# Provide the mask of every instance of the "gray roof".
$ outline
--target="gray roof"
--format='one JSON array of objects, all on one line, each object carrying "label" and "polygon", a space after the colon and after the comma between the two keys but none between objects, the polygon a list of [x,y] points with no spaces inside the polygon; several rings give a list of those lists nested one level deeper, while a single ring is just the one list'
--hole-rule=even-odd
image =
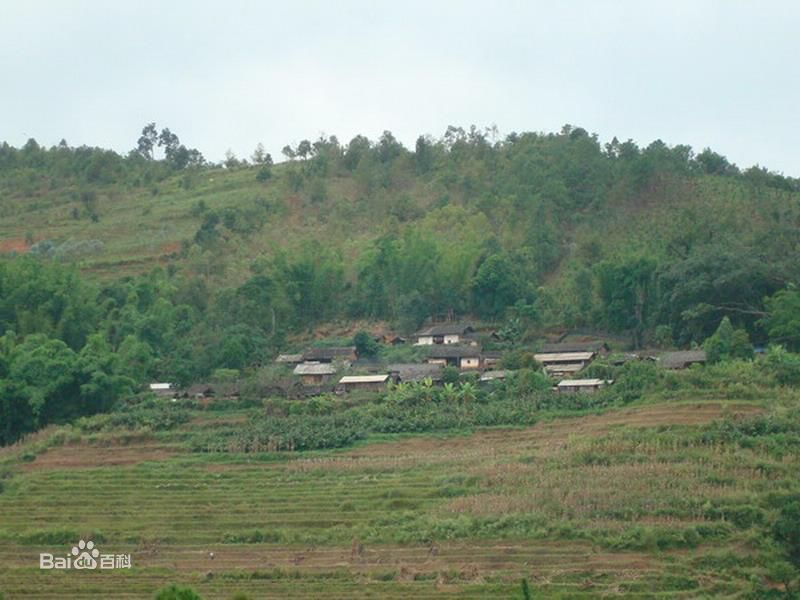
[{"label": "gray roof", "polygon": [[302,362],[303,358],[303,354],[279,354],[275,361],[275,362],[280,363],[297,363]]},{"label": "gray roof", "polygon": [[405,382],[414,381],[421,381],[427,378],[434,380],[439,380],[441,376],[442,365],[437,365],[413,363],[397,363],[386,366],[389,373],[397,373],[400,380]]},{"label": "gray roof", "polygon": [[316,360],[329,360],[353,358],[356,352],[355,346],[350,346],[346,347],[311,348],[303,354],[303,359],[307,361]]},{"label": "gray roof", "polygon": [[481,353],[481,349],[479,346],[467,345],[444,344],[432,345],[429,347],[428,356],[432,358],[471,358],[480,357]]},{"label": "gray roof", "polygon": [[658,363],[665,368],[676,369],[685,368],[692,364],[706,362],[706,353],[702,350],[691,350],[689,351],[683,351],[669,352],[661,355],[658,359]]},{"label": "gray roof", "polygon": [[336,368],[332,365],[328,363],[303,363],[296,366],[293,372],[296,375],[332,375],[336,373]]},{"label": "gray roof", "polygon": [[431,326],[416,333],[417,336],[443,335],[464,335],[474,331],[473,327],[469,324],[465,323],[445,323]]},{"label": "gray roof", "polygon": [[586,352],[597,352],[601,350],[609,350],[607,345],[604,341],[598,340],[593,341],[583,342],[548,343],[544,344],[538,353],[542,354],[557,353]]}]

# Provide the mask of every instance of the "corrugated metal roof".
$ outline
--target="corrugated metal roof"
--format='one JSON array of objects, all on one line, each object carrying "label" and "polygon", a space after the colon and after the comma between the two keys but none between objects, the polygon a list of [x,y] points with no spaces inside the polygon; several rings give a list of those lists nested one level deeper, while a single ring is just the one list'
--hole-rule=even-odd
[{"label": "corrugated metal roof", "polygon": [[149,385],[149,389],[153,391],[169,390],[173,387],[171,383],[152,383],[150,384]]},{"label": "corrugated metal roof", "polygon": [[577,387],[592,386],[605,385],[605,381],[601,379],[573,379],[571,380],[563,380],[557,384],[560,387]]},{"label": "corrugated metal roof", "polygon": [[336,369],[332,364],[326,363],[304,363],[296,366],[293,372],[296,375],[331,375],[336,373]]},{"label": "corrugated metal roof", "polygon": [[384,382],[389,378],[389,374],[382,374],[380,375],[366,375],[360,376],[356,375],[346,376],[342,377],[339,381],[340,384],[357,383],[380,383]]},{"label": "corrugated metal roof", "polygon": [[480,381],[490,381],[499,379],[503,379],[510,375],[511,371],[505,370],[487,370],[480,376]]},{"label": "corrugated metal roof", "polygon": [[594,356],[594,352],[566,352],[564,353],[538,353],[534,355],[536,361],[544,364],[550,362],[554,362],[585,361],[589,360]]}]

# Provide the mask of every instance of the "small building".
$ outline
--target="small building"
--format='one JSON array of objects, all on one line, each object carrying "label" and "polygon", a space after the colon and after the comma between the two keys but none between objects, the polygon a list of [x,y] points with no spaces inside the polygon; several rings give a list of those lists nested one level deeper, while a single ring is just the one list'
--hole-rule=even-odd
[{"label": "small building", "polygon": [[558,392],[563,393],[593,393],[599,390],[606,385],[613,382],[600,379],[566,379],[559,382],[556,387]]},{"label": "small building", "polygon": [[474,333],[474,329],[471,325],[462,323],[446,323],[429,327],[420,331],[415,334],[416,340],[415,345],[461,344],[470,342],[469,335]]},{"label": "small building", "polygon": [[689,367],[694,364],[704,364],[707,359],[705,351],[701,350],[691,350],[689,351],[683,351],[669,352],[661,355],[657,360],[658,364],[664,368],[671,369],[684,369]]},{"label": "small building", "polygon": [[406,383],[419,382],[429,379],[435,383],[441,382],[441,376],[442,364],[403,363],[389,364],[386,371],[397,381]]},{"label": "small building", "polygon": [[405,344],[407,343],[407,338],[401,336],[393,335],[388,335],[383,337],[383,343],[394,346]]},{"label": "small building", "polygon": [[426,360],[427,364],[434,364],[444,366],[453,366],[463,370],[476,370],[480,369],[481,363],[481,350],[479,346],[468,346],[448,344],[435,345],[430,348],[429,354]]},{"label": "small building", "polygon": [[201,399],[212,398],[216,396],[216,392],[212,384],[204,383],[196,383],[185,389],[182,396],[188,398]]},{"label": "small building", "polygon": [[342,377],[336,387],[336,393],[346,393],[357,390],[370,391],[382,391],[391,379],[390,374],[376,374],[372,375],[350,375]]},{"label": "small building", "polygon": [[597,355],[604,356],[610,352],[610,348],[607,343],[601,340],[593,340],[595,341],[575,342],[568,342],[548,343],[544,344],[538,354],[559,354],[581,352],[590,352]]},{"label": "small building", "polygon": [[275,361],[277,363],[291,365],[295,365],[303,362],[303,353],[297,354],[279,354]]},{"label": "small building", "polygon": [[482,357],[482,366],[484,369],[491,370],[497,369],[499,367],[502,356],[502,351],[484,351]]},{"label": "small building", "polygon": [[482,383],[487,383],[495,381],[500,381],[506,379],[510,375],[511,371],[505,370],[485,370],[481,375],[479,382]]},{"label": "small building", "polygon": [[303,384],[307,386],[321,385],[328,381],[332,376],[336,374],[336,368],[330,363],[305,362],[296,366],[293,371],[294,375],[299,376]]},{"label": "small building", "polygon": [[149,391],[161,397],[169,397],[171,398],[177,396],[177,391],[175,387],[172,383],[149,383]]},{"label": "small building", "polygon": [[328,363],[339,362],[349,364],[355,361],[358,357],[355,346],[349,346],[345,347],[309,348],[302,356],[304,362]]},{"label": "small building", "polygon": [[552,353],[538,353],[534,355],[535,360],[543,366],[548,374],[555,376],[562,376],[568,374],[575,373],[581,370],[592,361],[595,356],[594,352],[584,351],[576,352]]}]

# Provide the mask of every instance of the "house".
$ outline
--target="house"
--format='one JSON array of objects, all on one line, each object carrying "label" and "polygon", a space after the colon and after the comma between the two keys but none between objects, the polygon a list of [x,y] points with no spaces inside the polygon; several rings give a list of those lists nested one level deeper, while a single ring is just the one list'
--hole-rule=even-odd
[{"label": "house", "polygon": [[593,393],[599,390],[606,385],[613,382],[600,379],[566,379],[559,382],[556,387],[558,392],[563,393]]},{"label": "house", "polygon": [[395,346],[407,343],[407,338],[400,336],[394,336],[390,335],[388,336],[384,336],[383,343]]},{"label": "house", "polygon": [[541,354],[558,354],[578,352],[591,352],[597,355],[604,356],[610,352],[610,348],[603,340],[594,340],[596,341],[578,342],[570,342],[548,343],[544,344],[542,348],[539,352]]},{"label": "house", "polygon": [[213,385],[205,383],[198,383],[190,386],[184,390],[182,396],[188,398],[202,399],[214,397],[216,393]]},{"label": "house", "polygon": [[482,383],[486,383],[503,380],[507,378],[511,371],[505,370],[485,370],[481,375],[479,382]]},{"label": "house", "polygon": [[328,363],[339,362],[349,364],[358,359],[355,346],[348,346],[346,347],[310,348],[302,356],[304,362]]},{"label": "house", "polygon": [[669,352],[661,355],[657,360],[658,364],[663,367],[669,369],[684,369],[694,364],[704,364],[707,360],[705,351],[701,350],[692,350],[688,351],[683,351]]},{"label": "house", "polygon": [[556,376],[562,376],[568,374],[575,373],[581,370],[593,360],[595,356],[595,352],[585,351],[579,352],[574,350],[573,352],[553,353],[538,353],[534,355],[535,360],[540,363],[548,374]]},{"label": "house", "polygon": [[484,351],[482,356],[483,368],[489,370],[498,368],[502,357],[502,351]]},{"label": "house", "polygon": [[436,384],[441,381],[441,376],[442,364],[399,363],[388,365],[387,370],[391,376],[400,382],[420,382],[429,379]]},{"label": "house", "polygon": [[468,336],[475,332],[471,325],[460,323],[447,323],[443,324],[435,325],[420,331],[415,334],[416,340],[415,345],[459,344],[470,342]]},{"label": "house", "polygon": [[426,362],[429,364],[435,364],[445,366],[453,366],[463,370],[470,369],[476,370],[480,368],[481,362],[481,350],[479,346],[468,346],[449,344],[431,346]]},{"label": "house", "polygon": [[295,365],[303,362],[303,354],[279,354],[275,361],[277,363],[291,365]]},{"label": "house", "polygon": [[331,363],[305,362],[294,367],[293,373],[301,378],[303,385],[311,386],[312,385],[319,385],[323,384],[336,373],[336,369]]},{"label": "house", "polygon": [[336,387],[336,393],[345,393],[358,390],[373,391],[382,391],[391,379],[390,374],[377,374],[373,375],[350,375],[342,377]]},{"label": "house", "polygon": [[172,383],[149,383],[149,390],[158,396],[163,397],[174,397],[177,395],[177,391]]}]

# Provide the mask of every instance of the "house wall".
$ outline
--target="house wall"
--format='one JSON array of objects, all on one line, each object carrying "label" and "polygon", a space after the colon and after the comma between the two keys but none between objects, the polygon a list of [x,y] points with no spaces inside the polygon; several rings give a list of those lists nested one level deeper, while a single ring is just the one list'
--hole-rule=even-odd
[{"label": "house wall", "polygon": [[443,341],[444,344],[455,344],[459,343],[461,337],[457,334],[452,334],[450,335],[445,335]]},{"label": "house wall", "polygon": [[433,345],[434,341],[433,340],[433,336],[420,336],[417,341],[416,345]]},{"label": "house wall", "polygon": [[443,358],[428,358],[427,361],[428,364],[440,365],[445,366],[447,365],[447,360]]},{"label": "house wall", "polygon": [[317,385],[321,384],[325,382],[326,376],[322,375],[303,375],[302,380],[304,385]]},{"label": "house wall", "polygon": [[462,358],[461,360],[460,367],[463,369],[478,369],[480,366],[480,359],[477,357],[473,358]]}]

